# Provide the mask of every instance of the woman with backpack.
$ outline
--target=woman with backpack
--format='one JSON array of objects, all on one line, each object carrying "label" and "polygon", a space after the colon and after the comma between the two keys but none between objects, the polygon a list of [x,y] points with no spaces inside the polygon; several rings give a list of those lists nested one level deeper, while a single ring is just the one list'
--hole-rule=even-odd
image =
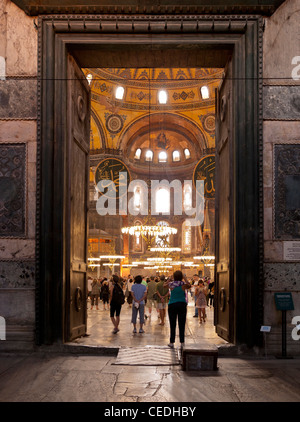
[{"label": "woman with backpack", "polygon": [[119,331],[120,315],[122,304],[123,304],[125,300],[125,296],[123,290],[123,289],[119,283],[119,278],[117,275],[113,275],[111,279],[110,296],[110,314],[111,320],[114,326],[113,334],[114,333],[115,334]]}]

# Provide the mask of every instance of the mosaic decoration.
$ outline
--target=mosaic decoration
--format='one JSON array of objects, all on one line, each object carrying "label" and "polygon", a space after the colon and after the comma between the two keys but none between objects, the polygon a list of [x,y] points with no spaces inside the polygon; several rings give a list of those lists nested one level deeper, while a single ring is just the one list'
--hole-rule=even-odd
[{"label": "mosaic decoration", "polygon": [[94,81],[94,86],[96,89],[100,89],[100,90],[102,93],[105,92],[111,93],[113,89],[113,87],[104,82],[101,83],[96,81],[95,83]]},{"label": "mosaic decoration", "polygon": [[25,208],[26,204],[25,187],[26,155],[26,144],[0,144],[0,237],[21,237],[25,235]]},{"label": "mosaic decoration", "polygon": [[145,93],[142,91],[140,91],[137,95],[133,94],[130,96],[133,98],[138,98],[140,102],[141,101],[145,99],[146,100],[150,100],[151,98],[151,94]]},{"label": "mosaic decoration", "polygon": [[[120,187],[128,187],[130,180],[130,175],[129,171],[127,167],[121,160],[113,158],[106,158],[99,163],[96,169],[95,174],[95,181],[96,185],[102,180],[108,180],[115,184],[115,189],[116,195],[118,198],[120,191]],[[109,198],[109,190],[101,193],[101,194]],[[118,173],[127,173],[127,186],[126,183],[126,179]]]},{"label": "mosaic decoration", "polygon": [[196,180],[204,180],[204,194],[205,198],[215,198],[215,155],[207,155],[202,158],[197,164],[194,170],[193,179],[194,184],[196,187]]},{"label": "mosaic decoration", "polygon": [[287,144],[285,145],[275,145],[274,162],[275,185],[274,206],[275,228],[275,238],[285,240],[292,239],[300,239],[300,144]]},{"label": "mosaic decoration", "polygon": [[183,91],[180,93],[176,93],[176,91],[173,95],[173,99],[175,100],[179,100],[181,99],[185,101],[187,98],[192,99],[194,99],[195,95],[196,94],[192,91],[188,92]]},{"label": "mosaic decoration", "polygon": [[126,116],[121,116],[117,114],[110,114],[106,113],[105,115],[106,121],[106,127],[110,134],[115,135],[117,134],[122,130],[124,121],[126,118]]},{"label": "mosaic decoration", "polygon": [[215,115],[213,114],[209,114],[207,115],[202,116],[204,115],[199,116],[199,118],[203,126],[204,130],[210,133],[213,133],[215,130]]}]

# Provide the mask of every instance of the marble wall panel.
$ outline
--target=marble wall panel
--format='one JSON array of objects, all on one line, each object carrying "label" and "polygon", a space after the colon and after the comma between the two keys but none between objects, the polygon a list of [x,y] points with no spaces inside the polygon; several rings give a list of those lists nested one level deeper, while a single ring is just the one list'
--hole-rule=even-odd
[{"label": "marble wall panel", "polygon": [[35,261],[0,261],[0,289],[15,288],[35,288]]},{"label": "marble wall panel", "polygon": [[276,11],[271,17],[265,20],[265,28],[263,38],[263,44],[264,58],[263,62],[264,80],[268,79],[272,79],[274,83],[282,83],[284,79],[286,83],[297,83],[291,79],[292,71],[295,66],[292,62],[294,56],[299,56],[299,27],[300,15],[299,0],[286,0]]},{"label": "marble wall panel", "polygon": [[[30,143],[32,142],[36,143],[37,131],[36,121],[32,121],[16,120],[17,121],[9,120],[0,120],[0,142],[8,143],[13,142],[26,142]],[[32,158],[36,156],[36,152],[28,150],[28,162],[36,161]],[[36,146],[32,146],[36,151]]]},{"label": "marble wall panel", "polygon": [[286,289],[289,291],[300,291],[300,262],[290,263],[285,262],[283,263],[264,263],[264,278],[265,290],[280,291]]},{"label": "marble wall panel", "polygon": [[5,319],[7,328],[14,325],[27,326],[34,326],[35,320],[35,293],[34,289],[2,289],[0,296],[0,304],[1,314]]},{"label": "marble wall panel", "polygon": [[266,120],[300,120],[300,97],[299,86],[264,86],[263,91],[263,99],[264,103],[263,114],[263,118]]},{"label": "marble wall panel", "polygon": [[35,258],[35,239],[0,239],[0,260],[30,260]]},{"label": "marble wall panel", "polygon": [[25,180],[26,176],[26,144],[8,144],[0,144],[0,237],[21,237],[25,236],[26,186]]},{"label": "marble wall panel", "polygon": [[37,75],[37,60],[38,50],[37,46],[38,40],[38,32],[35,24],[36,19],[29,17],[11,1],[5,1],[6,9],[6,49],[7,55],[6,64],[7,76],[16,75]]},{"label": "marble wall panel", "polygon": [[0,119],[36,119],[37,115],[37,84],[36,80],[27,79],[7,79],[9,80],[0,81]]},{"label": "marble wall panel", "polygon": [[300,239],[300,144],[289,144],[287,145],[275,145],[274,152],[274,185],[275,193],[274,197],[275,239],[288,240]]}]

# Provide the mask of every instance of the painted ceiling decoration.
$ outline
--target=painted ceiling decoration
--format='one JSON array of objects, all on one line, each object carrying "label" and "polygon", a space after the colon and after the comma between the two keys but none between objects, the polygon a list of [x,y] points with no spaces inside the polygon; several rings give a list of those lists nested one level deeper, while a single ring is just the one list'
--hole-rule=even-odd
[{"label": "painted ceiling decoration", "polygon": [[[163,149],[168,155],[167,164],[174,167],[180,164],[188,164],[185,158],[185,149],[189,150],[191,162],[197,162],[203,155],[206,150],[215,148],[215,117],[214,113],[215,99],[215,90],[221,81],[223,72],[223,68],[211,68],[207,69],[197,68],[95,68],[83,70],[91,86],[92,113],[91,130],[91,158],[95,160],[99,154],[108,153],[121,154],[125,157],[127,164],[138,167],[147,161],[146,153],[149,148],[153,153],[153,166],[159,165],[158,155]],[[159,93],[162,89],[165,93],[166,99],[166,104],[159,104]],[[116,99],[116,92],[118,87],[122,87],[122,99]],[[180,156],[177,163],[171,158],[174,151]],[[201,91],[202,86],[206,89],[208,96],[203,98]],[[142,149],[137,160],[136,149]]]}]

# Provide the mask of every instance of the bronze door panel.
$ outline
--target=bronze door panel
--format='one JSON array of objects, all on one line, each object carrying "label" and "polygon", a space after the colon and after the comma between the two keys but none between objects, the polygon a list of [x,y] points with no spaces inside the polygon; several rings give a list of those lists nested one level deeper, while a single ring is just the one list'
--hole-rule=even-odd
[{"label": "bronze door panel", "polygon": [[224,78],[218,90],[216,97],[216,200],[216,263],[215,276],[216,284],[215,307],[215,317],[216,331],[220,336],[228,341],[232,341],[232,317],[231,308],[229,305],[232,300],[233,290],[231,286],[232,272],[232,241],[233,243],[231,216],[232,210],[232,155],[232,119],[231,94],[232,90],[231,69],[231,61],[229,61],[224,74]]},{"label": "bronze door panel", "polygon": [[87,314],[86,303],[86,278],[87,266],[88,196],[89,170],[90,102],[90,93],[88,84],[83,74],[72,57],[68,56],[68,124],[67,173],[68,185],[67,194],[68,198],[67,205],[66,224],[69,234],[67,245],[66,275],[67,323],[66,331],[67,335],[66,341],[70,341],[86,333]]}]

